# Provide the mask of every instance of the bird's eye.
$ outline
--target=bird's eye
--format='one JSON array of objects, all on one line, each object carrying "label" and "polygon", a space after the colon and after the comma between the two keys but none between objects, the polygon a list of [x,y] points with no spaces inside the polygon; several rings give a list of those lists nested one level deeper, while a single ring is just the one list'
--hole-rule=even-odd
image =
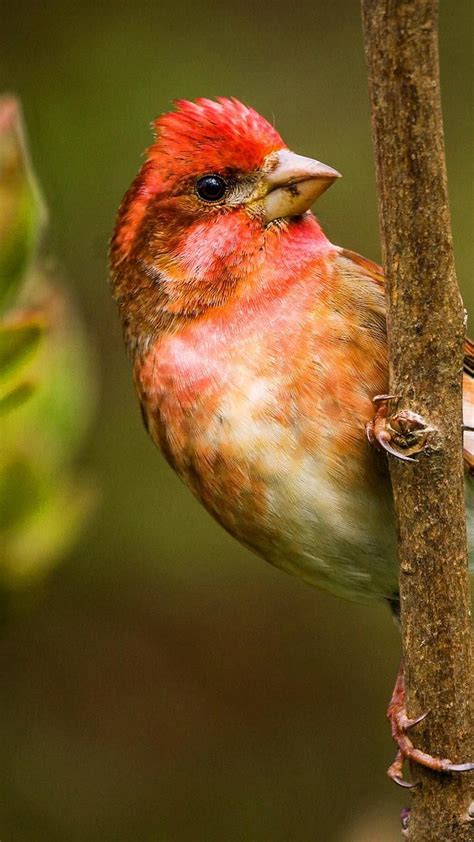
[{"label": "bird's eye", "polygon": [[199,179],[196,184],[196,192],[200,198],[208,202],[216,202],[223,198],[226,191],[227,184],[223,178],[217,175],[206,175]]}]

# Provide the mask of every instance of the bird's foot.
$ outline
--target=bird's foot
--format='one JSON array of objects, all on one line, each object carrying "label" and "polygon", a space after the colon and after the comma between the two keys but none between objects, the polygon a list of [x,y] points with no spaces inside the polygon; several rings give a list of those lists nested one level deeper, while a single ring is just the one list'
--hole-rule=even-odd
[{"label": "bird's foot", "polygon": [[391,395],[378,395],[373,398],[376,409],[375,418],[366,424],[366,434],[370,443],[379,449],[381,449],[402,461],[409,462],[416,462],[415,456],[427,450],[431,438],[434,431],[419,414],[407,409],[396,410],[401,396]]},{"label": "bird's foot", "polygon": [[411,812],[409,807],[404,807],[401,812],[400,818],[402,830],[402,838],[408,838],[409,825],[410,821],[410,812]]},{"label": "bird's foot", "polygon": [[415,748],[408,734],[413,727],[425,719],[429,712],[427,711],[418,717],[411,719],[407,716],[405,704],[405,685],[403,663],[399,671],[392,697],[387,710],[387,716],[391,724],[392,736],[398,747],[396,758],[387,771],[388,776],[398,785],[410,789],[418,784],[406,781],[403,777],[403,763],[407,760],[417,763],[433,771],[451,773],[470,771],[474,771],[474,763],[463,763],[457,764],[446,758],[440,758],[432,756]]}]

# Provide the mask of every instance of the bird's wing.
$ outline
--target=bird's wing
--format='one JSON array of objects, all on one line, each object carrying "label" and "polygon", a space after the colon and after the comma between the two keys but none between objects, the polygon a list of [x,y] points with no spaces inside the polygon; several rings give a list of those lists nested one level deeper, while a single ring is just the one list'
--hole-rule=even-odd
[{"label": "bird's wing", "polygon": [[380,287],[384,288],[384,274],[381,266],[357,253],[345,248],[338,248],[339,254],[352,262],[368,276],[372,278]]},{"label": "bird's wing", "polygon": [[[465,346],[463,393],[464,422],[466,426],[474,427],[474,342],[466,338]],[[384,278],[383,269],[377,264],[358,254],[347,249],[340,249],[340,254],[352,262],[378,285],[384,288]],[[466,469],[474,476],[474,432],[466,431],[464,438],[464,458]]]},{"label": "bird's wing", "polygon": [[[463,392],[464,422],[466,426],[474,427],[474,342],[466,338],[465,346]],[[470,474],[474,474],[474,431],[466,431],[464,435],[464,457],[466,466]]]}]

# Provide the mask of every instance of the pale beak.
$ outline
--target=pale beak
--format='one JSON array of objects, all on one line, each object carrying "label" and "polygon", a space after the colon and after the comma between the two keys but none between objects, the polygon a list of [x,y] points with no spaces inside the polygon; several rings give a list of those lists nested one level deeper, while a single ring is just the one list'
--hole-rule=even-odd
[{"label": "pale beak", "polygon": [[268,156],[268,171],[263,175],[262,186],[266,187],[266,192],[262,199],[266,223],[279,218],[289,217],[302,214],[309,209],[314,202],[341,175],[336,170],[318,161],[293,153],[285,148]]}]

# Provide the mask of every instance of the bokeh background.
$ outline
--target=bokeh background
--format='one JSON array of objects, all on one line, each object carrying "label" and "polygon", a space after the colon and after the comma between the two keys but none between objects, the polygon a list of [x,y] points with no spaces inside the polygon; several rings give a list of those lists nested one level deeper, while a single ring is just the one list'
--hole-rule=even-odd
[{"label": "bokeh background", "polygon": [[[0,86],[22,96],[32,155],[51,212],[47,249],[55,254],[82,316],[98,368],[98,407],[78,464],[93,477],[101,497],[75,546],[46,580],[10,596],[0,629],[1,711],[0,836],[4,842],[293,842],[389,842],[399,838],[399,810],[408,799],[384,777],[393,749],[384,715],[399,657],[399,640],[385,607],[349,605],[313,590],[271,568],[232,541],[194,501],[148,441],[139,416],[114,306],[107,286],[106,251],[115,211],[150,141],[149,122],[176,97],[236,95],[274,121],[291,148],[334,165],[345,177],[319,202],[317,213],[332,240],[374,258],[380,257],[366,80],[358,2],[233,2],[66,0],[41,3],[1,0]],[[450,191],[458,271],[467,304],[474,311],[472,235],[473,216],[472,3],[441,3],[441,67]]]}]

